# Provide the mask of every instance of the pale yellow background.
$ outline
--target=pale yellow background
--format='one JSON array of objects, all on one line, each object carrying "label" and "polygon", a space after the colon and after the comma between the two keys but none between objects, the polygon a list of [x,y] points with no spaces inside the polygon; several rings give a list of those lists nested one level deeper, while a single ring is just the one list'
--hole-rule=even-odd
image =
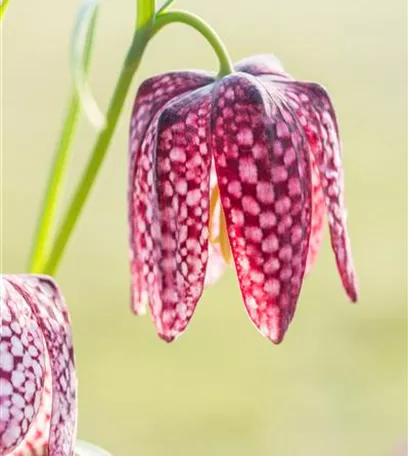
[{"label": "pale yellow background", "polygon": [[[205,1],[183,0],[175,6],[187,8],[208,20],[224,39],[234,60],[259,52],[274,52],[296,77],[319,81],[327,87],[337,108],[344,145],[350,232],[361,288],[361,304],[349,305],[340,285],[327,237],[317,266],[304,285],[296,316],[283,344],[276,347],[261,337],[247,319],[233,271],[205,293],[187,333],[171,346],[157,339],[149,317],[136,318],[129,312],[129,282],[127,256],[126,179],[128,119],[133,95],[142,79],[158,72],[187,67],[213,69],[218,66],[211,49],[199,35],[181,25],[167,28],[149,48],[126,105],[110,151],[57,276],[72,312],[80,387],[79,436],[99,444],[118,456],[391,456],[406,437],[407,418],[406,235],[406,121],[406,33],[407,6],[405,0],[209,0]],[[24,272],[33,229],[70,85],[68,58],[69,38],[79,0],[12,0],[3,28],[3,222],[3,271]],[[105,0],[96,37],[96,48],[91,87],[104,110],[133,30],[134,2],[130,0]],[[67,195],[72,191],[96,135],[89,124],[83,120],[76,142]]]}]

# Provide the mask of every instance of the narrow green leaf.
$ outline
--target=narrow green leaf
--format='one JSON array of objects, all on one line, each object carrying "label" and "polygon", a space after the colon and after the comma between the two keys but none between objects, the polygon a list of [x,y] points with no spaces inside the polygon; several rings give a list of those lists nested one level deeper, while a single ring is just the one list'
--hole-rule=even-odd
[{"label": "narrow green leaf", "polygon": [[87,40],[93,40],[95,26],[100,0],[85,0],[82,5],[78,14],[72,37],[71,48],[71,65],[74,83],[80,102],[84,112],[92,124],[99,130],[104,129],[106,122],[105,117],[100,110],[96,101],[92,94],[86,70],[84,66],[84,54],[86,51]]},{"label": "narrow green leaf", "polygon": [[159,15],[159,14],[164,12],[167,8],[173,4],[175,0],[166,0],[162,6],[157,10],[156,14]]},{"label": "narrow green leaf", "polygon": [[79,440],[77,440],[75,448],[75,452],[76,456],[110,456],[112,455],[105,450],[97,446],[87,442]]},{"label": "narrow green leaf", "polygon": [[[42,206],[39,216],[33,243],[29,266],[29,270],[34,273],[41,273],[45,264],[51,243],[55,225],[56,215],[62,192],[71,152],[71,148],[77,126],[81,108],[78,94],[75,88],[72,88],[72,92],[56,149],[52,166],[50,172]],[[92,55],[93,33],[95,25],[88,31],[83,54],[83,67],[86,75],[89,71]]]}]

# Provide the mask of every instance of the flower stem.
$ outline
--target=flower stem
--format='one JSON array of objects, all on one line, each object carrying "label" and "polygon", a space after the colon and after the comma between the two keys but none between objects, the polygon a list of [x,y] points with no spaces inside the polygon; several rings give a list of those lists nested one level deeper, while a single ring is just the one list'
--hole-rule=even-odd
[{"label": "flower stem", "polygon": [[214,50],[219,60],[220,66],[218,77],[221,78],[234,72],[233,64],[225,46],[215,31],[205,22],[200,17],[185,11],[173,10],[175,11],[166,11],[156,16],[156,19],[153,26],[153,34],[155,34],[165,26],[171,23],[183,23],[193,28],[205,37]]},{"label": "flower stem", "polygon": [[3,0],[0,6],[0,21],[2,20],[5,12],[10,2],[10,0]]},{"label": "flower stem", "polygon": [[[49,246],[51,234],[54,227],[58,202],[60,198],[66,172],[67,164],[74,135],[78,121],[80,110],[80,102],[76,91],[73,91],[68,108],[51,171],[40,216],[38,222],[37,229],[33,244],[29,270],[34,274],[41,271],[44,265]],[[86,42],[83,60],[84,64],[84,71],[88,72],[90,65],[94,32],[96,18],[94,18]]]},{"label": "flower stem", "polygon": [[148,37],[143,29],[136,32],[135,37],[120,75],[108,110],[106,127],[101,131],[97,139],[89,161],[63,220],[47,262],[45,266],[41,272],[52,275],[55,272],[73,229],[80,214],[105,156],[113,134],[134,74],[138,67],[142,56],[148,41]]},{"label": "flower stem", "polygon": [[136,28],[139,29],[145,28],[152,24],[154,19],[155,9],[155,0],[137,0],[137,9]]}]

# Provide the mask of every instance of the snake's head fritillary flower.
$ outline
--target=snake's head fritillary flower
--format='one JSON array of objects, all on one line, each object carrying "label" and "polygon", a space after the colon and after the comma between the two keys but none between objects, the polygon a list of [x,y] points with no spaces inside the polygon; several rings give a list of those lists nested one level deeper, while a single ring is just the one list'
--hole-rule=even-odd
[{"label": "snake's head fritillary flower", "polygon": [[50,277],[27,275],[2,275],[1,280],[1,314],[0,377],[0,454],[6,456],[73,456],[76,428],[76,395],[77,387],[74,363],[70,321],[66,305],[55,282]]},{"label": "snake's head fritillary flower", "polygon": [[294,314],[305,272],[310,269],[321,243],[324,215],[327,214],[333,248],[342,282],[351,301],[357,301],[357,286],[347,231],[339,134],[334,110],[326,91],[318,84],[295,81],[274,57],[260,56],[247,59],[236,65],[236,72],[218,80],[211,74],[195,71],[174,72],[154,77],[141,84],[131,117],[129,171],[129,215],[133,310],[143,314],[147,300],[158,332],[164,340],[171,341],[185,330],[206,283],[213,283],[229,263],[234,263],[247,313],[261,333],[277,344],[281,341]]}]

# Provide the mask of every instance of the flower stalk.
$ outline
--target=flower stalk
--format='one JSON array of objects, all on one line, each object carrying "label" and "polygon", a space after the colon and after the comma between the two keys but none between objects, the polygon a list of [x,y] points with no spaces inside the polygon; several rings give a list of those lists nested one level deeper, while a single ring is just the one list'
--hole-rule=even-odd
[{"label": "flower stalk", "polygon": [[225,46],[214,29],[199,17],[186,11],[178,10],[165,12],[158,15],[155,21],[153,29],[153,34],[157,33],[165,26],[172,23],[182,23],[191,27],[197,31],[203,36],[204,36],[210,45],[211,45],[219,60],[220,67],[218,77],[221,78],[234,72],[232,61]]},{"label": "flower stalk", "polygon": [[155,0],[137,0],[137,10],[136,25],[136,29],[139,30],[145,28],[149,28],[152,24],[154,20],[155,10]]},{"label": "flower stalk", "polygon": [[2,20],[6,10],[10,3],[10,0],[3,0],[1,4],[0,5],[0,21]]}]

